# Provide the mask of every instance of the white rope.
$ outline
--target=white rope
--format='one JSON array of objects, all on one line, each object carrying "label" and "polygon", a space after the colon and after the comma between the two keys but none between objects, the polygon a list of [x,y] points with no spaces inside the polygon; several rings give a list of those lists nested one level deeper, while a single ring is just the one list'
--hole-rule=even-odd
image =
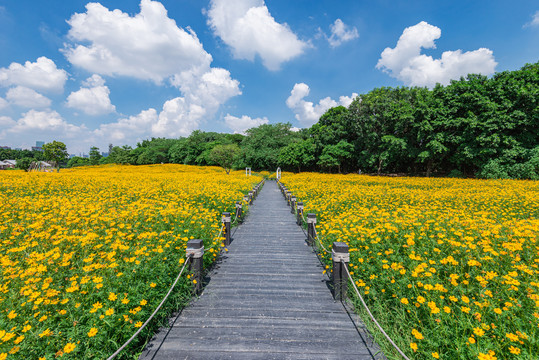
[{"label": "white rope", "polygon": [[141,332],[153,318],[160,309],[169,296],[179,280],[187,264],[190,260],[192,255],[188,255],[186,260],[180,272],[173,283],[168,292],[161,302],[152,314],[146,321],[128,341],[123,344],[115,353],[110,356],[107,360],[111,360],[115,357]]},{"label": "white rope", "polygon": [[318,241],[318,243],[326,253],[330,253],[329,252],[323,245],[319,237],[318,236],[315,225],[313,228],[315,233],[315,239],[319,240]]},{"label": "white rope", "polygon": [[352,278],[349,272],[348,267],[344,261],[341,261],[341,262],[347,273],[349,279],[352,284],[355,291],[358,296],[371,319],[377,326],[382,333],[391,344],[400,354],[404,359],[409,360],[410,360],[395,343],[387,334],[374,317],[369,309],[360,293],[357,288],[355,283]]}]

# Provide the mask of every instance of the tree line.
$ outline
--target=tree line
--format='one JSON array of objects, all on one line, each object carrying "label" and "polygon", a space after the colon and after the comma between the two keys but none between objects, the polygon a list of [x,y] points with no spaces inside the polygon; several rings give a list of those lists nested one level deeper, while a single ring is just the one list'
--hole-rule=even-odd
[{"label": "tree line", "polygon": [[381,87],[359,96],[347,108],[342,106],[329,109],[311,128],[293,131],[289,123],[266,124],[247,130],[245,135],[195,131],[190,136],[177,139],[154,138],[138,143],[135,148],[126,145],[111,147],[108,157],[101,157],[99,149],[92,147],[89,158],[73,158],[68,161],[69,166],[112,163],[140,165],[145,164],[172,163],[196,165],[221,165],[227,170],[250,167],[254,170],[274,170],[279,167],[286,171],[317,171],[347,173],[401,174],[430,176],[539,179],[539,63],[525,65],[521,70],[500,72],[490,77],[471,74],[446,86],[438,85],[432,89],[415,87]]}]

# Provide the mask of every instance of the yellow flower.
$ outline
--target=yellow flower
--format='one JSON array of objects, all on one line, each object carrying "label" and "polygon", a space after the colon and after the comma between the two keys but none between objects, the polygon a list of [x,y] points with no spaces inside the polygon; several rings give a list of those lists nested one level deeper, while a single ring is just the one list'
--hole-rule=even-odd
[{"label": "yellow flower", "polygon": [[416,352],[418,348],[417,344],[413,342],[409,344],[411,345],[410,346],[414,352]]},{"label": "yellow flower", "polygon": [[137,328],[139,328],[144,324],[140,321],[137,322],[133,325]]},{"label": "yellow flower", "polygon": [[416,339],[421,340],[424,338],[422,334],[418,331],[415,329],[413,329],[412,332],[412,334]]},{"label": "yellow flower", "polygon": [[509,349],[510,353],[517,355],[520,354],[521,351],[520,348],[514,347],[515,346],[510,346]]},{"label": "yellow flower", "polygon": [[16,317],[17,315],[17,313],[16,312],[12,310],[8,315],[8,319],[12,319]]},{"label": "yellow flower", "polygon": [[111,301],[115,301],[117,299],[117,295],[114,293],[110,292],[108,298]]},{"label": "yellow flower", "polygon": [[474,334],[480,337],[484,335],[485,333],[485,331],[481,328],[477,327],[473,329]]},{"label": "yellow flower", "polygon": [[438,359],[439,359],[439,355],[438,352],[432,352],[431,354],[433,358]]},{"label": "yellow flower", "polygon": [[143,306],[147,304],[147,300],[144,299],[140,301],[140,305]]},{"label": "yellow flower", "polygon": [[153,283],[150,284],[150,287],[155,288],[156,287],[156,283],[151,282]]},{"label": "yellow flower", "polygon": [[47,328],[46,330],[39,334],[39,337],[42,338],[42,337],[52,335],[52,334],[51,330]]},{"label": "yellow flower", "polygon": [[468,341],[470,344],[475,344],[476,342],[475,338],[471,337],[470,338],[469,336]]},{"label": "yellow flower", "polygon": [[506,337],[510,339],[511,341],[515,341],[515,342],[519,340],[519,337],[516,335],[512,333],[506,333]]},{"label": "yellow flower", "polygon": [[399,301],[402,303],[406,305],[409,304],[409,300],[407,298],[403,298]]},{"label": "yellow flower", "polygon": [[63,353],[71,353],[76,347],[77,346],[73,343],[67,343],[64,347],[63,351],[65,352]]},{"label": "yellow flower", "polygon": [[98,331],[98,330],[99,329],[95,328],[92,327],[88,333],[88,335],[87,333],[88,337],[92,337],[96,335]]},{"label": "yellow flower", "polygon": [[496,357],[494,352],[493,351],[489,351],[487,354],[481,353],[479,353],[478,358],[480,360],[497,360],[497,357]]},{"label": "yellow flower", "polygon": [[108,308],[110,309],[106,310],[105,315],[110,316],[114,314],[114,309],[112,308]]},{"label": "yellow flower", "polygon": [[24,335],[19,335],[21,336],[17,337],[18,338],[13,341],[15,342],[13,343],[18,344],[23,341],[25,337]]}]

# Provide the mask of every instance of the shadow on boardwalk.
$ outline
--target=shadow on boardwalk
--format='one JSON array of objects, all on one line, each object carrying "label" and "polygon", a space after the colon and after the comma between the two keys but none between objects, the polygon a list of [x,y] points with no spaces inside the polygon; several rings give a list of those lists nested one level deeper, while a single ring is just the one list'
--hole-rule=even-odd
[{"label": "shadow on boardwalk", "polygon": [[148,345],[140,357],[144,360],[157,359],[372,359],[385,359],[368,335],[360,320],[340,303],[334,301],[327,285],[328,277],[324,275],[322,266],[313,252],[306,244],[303,230],[295,224],[295,220],[274,182],[269,181],[265,185],[251,209],[245,223],[233,230],[233,242],[226,253],[209,275],[211,279],[200,296],[172,320],[170,328],[162,329]]}]

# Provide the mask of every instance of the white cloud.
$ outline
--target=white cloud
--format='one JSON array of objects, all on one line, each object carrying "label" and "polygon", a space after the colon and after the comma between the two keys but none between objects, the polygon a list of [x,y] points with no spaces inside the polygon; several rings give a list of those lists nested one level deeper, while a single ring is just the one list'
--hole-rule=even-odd
[{"label": "white cloud", "polygon": [[266,117],[262,118],[252,118],[248,116],[244,115],[241,117],[237,117],[227,114],[224,119],[227,126],[236,133],[244,134],[246,130],[255,127],[259,126],[263,124],[268,124],[269,120]]},{"label": "white cloud", "polygon": [[185,96],[172,99],[168,101],[163,105],[163,109],[159,116],[158,122],[152,126],[152,133],[156,136],[186,136],[198,128],[199,124],[205,119],[211,118],[222,104],[232,97],[241,94],[238,81],[231,78],[230,74],[227,70],[219,68],[212,68],[200,77],[193,76],[186,73],[176,76],[172,82],[178,85]]},{"label": "white cloud", "polygon": [[144,136],[146,139],[151,132],[152,125],[156,123],[158,118],[157,111],[152,108],[141,112],[138,115],[120,119],[116,123],[103,124],[96,130],[92,133],[98,137],[112,142],[125,141],[132,143]]},{"label": "white cloud", "polygon": [[539,9],[538,12],[537,10],[533,16],[532,14],[532,20],[524,25],[524,27],[532,27],[539,26]]},{"label": "white cloud", "polygon": [[35,130],[50,132],[60,133],[66,136],[71,137],[81,133],[79,132],[85,128],[81,127],[78,127],[65,121],[58,112],[51,110],[38,111],[33,109],[21,115],[22,116],[12,128],[7,131],[17,133]]},{"label": "white cloud", "polygon": [[333,47],[340,46],[342,43],[353,40],[359,37],[358,29],[354,27],[350,28],[345,24],[343,23],[341,19],[337,19],[330,27],[331,31],[331,35],[328,39],[329,44]]},{"label": "white cloud", "polygon": [[0,97],[0,110],[2,110],[8,107],[9,104],[8,103],[5,99]]},{"label": "white cloud", "polygon": [[109,97],[110,91],[108,87],[104,85],[105,81],[98,75],[95,74],[86,80],[82,85],[87,87],[81,87],[79,91],[73,92],[68,96],[66,106],[69,107],[81,110],[88,115],[98,115],[107,114],[115,111],[116,110],[114,105],[112,105]]},{"label": "white cloud", "polygon": [[0,126],[6,128],[14,126],[16,123],[13,119],[7,116],[0,116]]},{"label": "white cloud", "polygon": [[40,57],[33,63],[26,61],[24,65],[14,62],[7,68],[0,68],[0,85],[5,86],[21,86],[41,91],[63,92],[64,85],[67,79],[67,75],[66,71],[57,68],[55,62],[45,57]]},{"label": "white cloud", "polygon": [[[185,30],[177,26],[175,21],[169,18],[165,8],[159,1],[141,0],[139,13],[133,16],[118,10],[111,11],[98,3],[90,3],[86,5],[86,13],[74,14],[68,22],[71,28],[68,34],[73,43],[64,47],[64,53],[70,62],[96,74],[126,76],[153,81],[159,85],[166,80],[179,89],[182,96],[168,100],[159,115],[152,119],[145,113],[143,122],[148,125],[148,135],[165,136],[187,135],[198,127],[201,122],[213,116],[220,106],[231,97],[241,94],[238,81],[231,78],[229,71],[219,68],[211,68],[212,56],[205,51],[195,32],[189,28]],[[101,88],[99,94],[82,89],[77,93],[85,99],[108,99],[108,89]],[[133,122],[138,123],[136,116],[117,121],[122,125],[114,129],[118,137],[121,131],[132,131],[132,126],[124,126]],[[103,79],[94,76],[86,81],[86,88],[91,89],[104,87]],[[112,104],[102,101],[105,109],[112,110]],[[124,137],[129,138],[129,134],[125,132]]]},{"label": "white cloud", "polygon": [[293,88],[290,95],[286,101],[286,105],[295,113],[295,117],[303,126],[307,127],[315,124],[326,111],[330,108],[335,107],[340,105],[348,107],[353,100],[359,94],[354,93],[350,96],[341,96],[338,102],[328,97],[321,99],[318,104],[314,105],[314,103],[303,99],[308,96],[310,92],[310,89],[308,85],[304,83],[296,83]]},{"label": "white cloud", "polygon": [[436,83],[449,84],[451,79],[457,79],[470,73],[489,75],[493,73],[497,64],[494,59],[492,51],[483,47],[474,51],[463,52],[460,50],[443,52],[440,59],[435,59],[420,53],[422,48],[435,48],[435,40],[441,37],[441,29],[422,21],[416,25],[406,28],[399,39],[395,48],[386,48],[382,53],[376,67],[411,86],[424,86],[433,87]]},{"label": "white cloud", "polygon": [[231,48],[235,58],[253,61],[256,55],[260,56],[265,67],[271,70],[278,70],[282,63],[290,60],[302,54],[308,44],[298,39],[286,23],[281,25],[273,18],[263,0],[212,0],[210,9],[208,13],[208,23],[216,34]]},{"label": "white cloud", "polygon": [[190,28],[186,30],[179,28],[174,20],[169,18],[165,7],[159,2],[147,0],[142,0],[140,4],[140,13],[132,17],[120,10],[110,10],[98,3],[87,3],[86,8],[86,13],[75,13],[68,22],[71,27],[68,33],[69,38],[75,42],[82,42],[87,45],[77,44],[66,45],[64,52],[68,60],[75,65],[97,74],[128,76],[141,79],[148,79],[160,84],[165,79],[177,74],[187,71],[201,72],[196,68],[207,69],[212,61],[211,55],[206,52],[196,35]]},{"label": "white cloud", "polygon": [[9,89],[6,95],[6,99],[10,102],[14,104],[22,107],[33,108],[45,108],[51,106],[51,100],[48,98],[29,88],[21,86],[17,86],[17,87]]}]

